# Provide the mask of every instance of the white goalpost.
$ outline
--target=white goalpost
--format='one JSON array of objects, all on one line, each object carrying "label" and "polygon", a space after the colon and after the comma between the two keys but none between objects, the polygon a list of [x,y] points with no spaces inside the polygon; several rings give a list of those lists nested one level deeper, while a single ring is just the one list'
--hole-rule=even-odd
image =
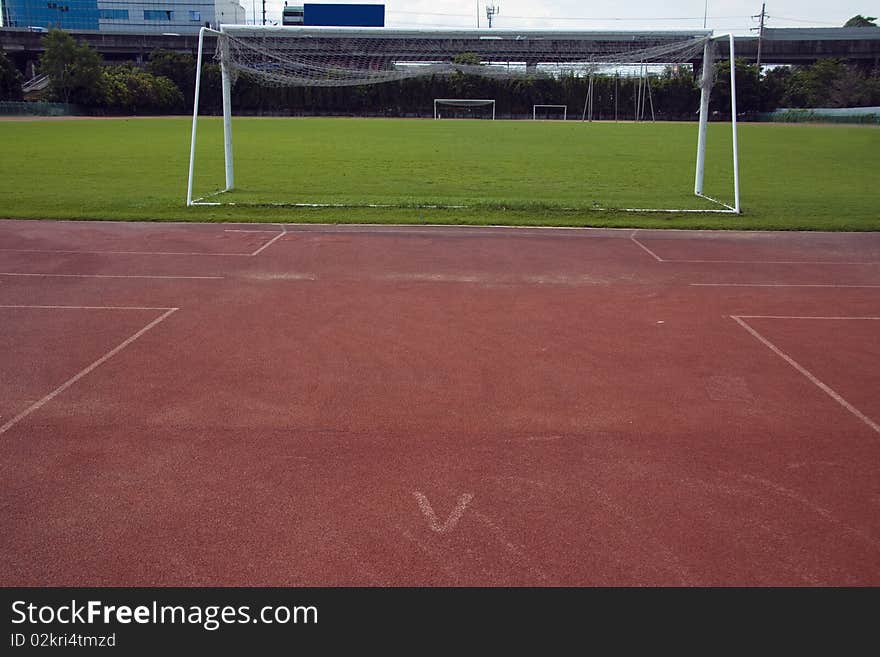
[{"label": "white goalpost", "polygon": [[496,116],[496,101],[493,99],[434,99],[434,119],[439,119],[443,118],[440,112],[440,108],[445,105],[451,107],[458,108],[491,107],[491,120],[495,120]]},{"label": "white goalpost", "polygon": [[[267,86],[355,86],[401,80],[420,76],[465,74],[502,78],[535,76],[539,66],[568,70],[579,65],[592,82],[598,66],[613,70],[615,66],[658,66],[702,62],[694,195],[713,203],[712,208],[607,208],[626,212],[741,213],[738,151],[734,35],[715,36],[711,30],[631,32],[526,30],[444,29],[407,30],[387,28],[330,28],[224,25],[219,30],[203,27],[199,35],[186,206],[225,205],[220,196],[235,189],[231,89],[240,75]],[[197,197],[193,194],[204,39],[209,35],[217,39],[217,56],[221,66],[225,184],[213,193]],[[722,38],[729,43],[733,188],[733,201],[729,203],[704,195],[710,93],[714,80],[714,48]],[[434,119],[440,118],[440,109],[445,103],[454,107],[489,106],[495,119],[495,99],[434,98]],[[567,119],[567,105],[533,105],[533,120],[539,107],[563,109],[563,119]],[[276,203],[282,205],[315,207],[329,205],[321,203]],[[592,94],[588,94],[589,114],[592,119]]]},{"label": "white goalpost", "polygon": [[533,107],[533,120],[537,120],[537,111],[539,108],[544,109],[562,109],[562,120],[565,121],[567,120],[567,105],[555,104],[534,104]]}]

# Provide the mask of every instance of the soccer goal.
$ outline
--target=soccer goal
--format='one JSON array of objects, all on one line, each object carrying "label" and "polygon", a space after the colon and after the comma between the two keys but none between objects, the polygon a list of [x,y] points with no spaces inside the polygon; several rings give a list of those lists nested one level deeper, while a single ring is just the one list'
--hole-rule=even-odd
[{"label": "soccer goal", "polygon": [[538,116],[538,110],[542,110],[542,118],[550,118],[553,114],[558,120],[560,111],[561,109],[561,117],[563,121],[567,120],[567,105],[551,104],[537,104],[533,106],[533,120],[537,120]]},{"label": "soccer goal", "polygon": [[[434,119],[449,118],[490,118],[495,121],[496,113],[496,103],[494,99],[434,99]],[[477,108],[485,108],[489,112],[473,112]],[[444,109],[447,111],[444,115]]]},{"label": "soccer goal", "polygon": [[[641,212],[740,212],[734,41],[732,35],[715,36],[712,31],[593,31],[353,28],[222,25],[219,30],[200,29],[186,205],[259,205],[361,207],[424,207],[477,205],[494,194],[488,201],[509,208],[505,193],[526,208],[558,199],[559,207]],[[519,94],[515,78],[525,81],[573,73],[586,93],[587,81],[632,66],[655,72],[667,66],[692,67],[700,90],[699,121],[694,128],[695,164],[676,135],[676,150],[653,147],[667,137],[669,126],[605,126],[584,132],[584,149],[570,136],[561,145],[572,153],[547,162],[547,144],[531,142],[513,126],[500,140],[495,131],[450,133],[446,128],[427,129],[412,122],[398,128],[414,135],[402,148],[398,137],[363,139],[352,133],[334,143],[333,158],[322,160],[326,142],[306,142],[311,127],[293,120],[272,124],[285,132],[283,139],[257,132],[267,122],[235,121],[245,147],[239,146],[239,172],[233,150],[232,89],[238,79],[269,87],[353,87],[421,78],[450,80],[446,88],[503,88],[471,83],[477,77],[511,81],[504,89]],[[203,150],[216,142],[212,134],[197,151],[202,55],[206,38],[215,38],[222,82],[222,175],[216,165],[219,154]],[[730,65],[730,141],[723,137],[721,124],[709,128],[709,99],[714,80],[716,51],[726,44]],[[495,110],[495,101],[488,98],[434,98],[435,119],[444,115],[442,108]],[[493,166],[474,167],[466,178],[448,168],[461,166],[456,154],[467,148],[469,158],[479,145],[484,162],[493,161]],[[596,131],[605,130],[615,142],[607,146],[609,169],[596,153]],[[312,178],[341,170],[340,157],[350,158],[352,168],[320,186],[310,184]],[[650,165],[655,184],[647,186],[625,177]],[[544,165],[536,169],[528,148],[543,149]],[[376,124],[349,123],[337,129],[373,131]],[[383,198],[377,199],[375,179],[366,179],[381,169]],[[712,198],[703,191],[708,161]],[[656,130],[653,141],[644,141],[647,129]],[[356,178],[360,181],[349,194],[343,190]],[[621,161],[620,148],[630,148],[627,161]],[[694,188],[685,181],[692,165]],[[368,166],[378,156],[383,167]],[[713,148],[707,153],[707,138],[713,138]],[[546,176],[557,176],[549,187]]]}]

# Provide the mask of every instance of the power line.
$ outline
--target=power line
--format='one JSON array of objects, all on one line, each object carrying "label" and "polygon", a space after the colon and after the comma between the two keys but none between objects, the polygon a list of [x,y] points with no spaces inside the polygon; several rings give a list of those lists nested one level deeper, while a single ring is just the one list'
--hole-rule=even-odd
[{"label": "power line", "polygon": [[[641,23],[648,22],[704,21],[703,16],[683,16],[671,17],[667,16],[633,17],[591,17],[581,16],[577,17],[567,16],[515,16],[507,15],[505,20],[524,20],[548,22],[561,22],[565,21],[578,22],[637,22]],[[412,16],[473,19],[472,15],[468,14],[444,12],[431,12],[396,10],[387,10],[385,13]],[[777,15],[773,17],[779,21],[818,25],[841,26],[843,21],[835,22],[802,18],[796,18]],[[710,16],[704,17],[711,21],[757,18],[760,14],[753,16],[738,15],[734,16]],[[731,27],[724,27],[714,26],[718,30],[741,29],[741,26]],[[424,25],[424,23],[406,23],[406,25]],[[458,27],[450,24],[438,26]]]},{"label": "power line", "polygon": [[845,20],[838,22],[833,22],[823,21],[808,19],[800,19],[788,17],[780,16],[776,16],[777,19],[782,20],[801,23],[819,24],[833,26],[842,26],[842,24]]},{"label": "power line", "polygon": [[[615,17],[582,17],[560,16],[514,16],[506,15],[508,19],[526,20],[587,21],[617,21],[622,22],[645,21],[670,21],[693,20],[703,20],[703,16],[679,17],[631,17],[627,18]],[[427,16],[471,18],[470,14],[435,12],[421,12],[401,10],[386,10],[387,14],[397,14]],[[746,16],[710,16],[709,18],[715,20],[721,20],[741,18],[746,18]]]}]

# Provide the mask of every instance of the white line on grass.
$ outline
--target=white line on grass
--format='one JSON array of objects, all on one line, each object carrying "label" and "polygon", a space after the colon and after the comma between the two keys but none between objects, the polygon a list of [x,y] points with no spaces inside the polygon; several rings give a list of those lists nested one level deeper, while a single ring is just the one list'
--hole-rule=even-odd
[{"label": "white line on grass", "polygon": [[68,274],[46,273],[29,273],[7,272],[0,272],[0,276],[19,277],[48,277],[71,278],[88,278],[111,279],[157,279],[180,280],[220,280],[226,278],[221,276],[187,276],[165,275],[108,275],[86,274]]},{"label": "white line on grass", "polygon": [[[179,309],[177,307],[167,309],[151,309],[155,310],[165,310],[165,312],[101,357],[69,379],[45,396],[11,419],[0,427],[0,435],[6,432],[27,416],[36,411],[125,348]],[[77,309],[147,310],[147,308],[97,307],[49,306],[0,306],[0,308],[54,308]]]},{"label": "white line on grass", "polygon": [[843,407],[880,435],[880,425],[864,414],[847,401],[838,393],[789,356],[747,323],[744,319],[803,319],[826,320],[880,320],[880,317],[796,317],[774,316],[730,316],[734,320],[755,338],[767,347]]}]

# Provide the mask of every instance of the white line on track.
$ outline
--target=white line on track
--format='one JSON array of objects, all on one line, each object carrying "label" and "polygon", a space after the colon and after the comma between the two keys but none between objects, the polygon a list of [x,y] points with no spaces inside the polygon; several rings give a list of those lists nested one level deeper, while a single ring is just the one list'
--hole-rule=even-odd
[{"label": "white line on track", "polygon": [[635,237],[639,231],[633,231],[630,235],[630,240],[653,257],[659,262],[677,264],[675,263],[714,264],[782,264],[815,265],[836,265],[857,266],[880,265],[878,261],[855,262],[827,261],[772,260],[729,260],[719,259],[715,260],[705,259],[668,259],[662,258],[656,253]]},{"label": "white line on track", "polygon": [[255,256],[257,255],[270,246],[276,241],[288,233],[285,226],[282,226],[282,230],[274,237],[250,254],[250,256]]},{"label": "white line on track", "polygon": [[717,260],[695,259],[666,259],[662,261],[667,263],[719,264],[761,264],[774,265],[778,264],[795,265],[817,265],[826,266],[830,265],[851,266],[869,266],[880,265],[879,261],[864,261],[860,262],[846,261],[810,261],[788,260]]},{"label": "white line on track", "polygon": [[176,252],[154,251],[96,251],[42,249],[14,249],[0,248],[0,252],[15,253],[53,253],[62,254],[105,255],[156,255],[189,256],[230,256],[247,257],[253,255],[252,253],[208,252]]},{"label": "white line on track", "polygon": [[805,320],[840,320],[869,321],[879,321],[880,317],[866,316],[776,316],[760,315],[756,316],[748,315],[736,315],[742,319],[782,319]]},{"label": "white line on track", "polygon": [[445,522],[441,524],[438,519],[430,503],[425,495],[419,491],[414,491],[413,494],[421,511],[428,521],[430,529],[439,534],[449,533],[454,529],[464,513],[468,505],[473,499],[473,494],[465,493],[459,496],[457,503]]},{"label": "white line on track", "polygon": [[751,288],[755,287],[762,288],[792,288],[790,287],[799,288],[880,288],[880,285],[872,285],[868,284],[864,285],[852,284],[784,284],[756,283],[752,284],[748,283],[690,283],[689,286],[708,287],[744,287]]},{"label": "white line on track", "polygon": [[157,279],[180,280],[220,280],[226,278],[222,276],[187,276],[165,275],[109,275],[87,274],[68,274],[46,273],[29,273],[7,272],[0,272],[0,276],[19,277],[48,277],[71,278],[88,278],[111,279]]},{"label": "white line on track", "polygon": [[636,233],[637,232],[633,232],[630,236],[630,240],[654,258],[658,262],[664,262],[664,260],[660,257],[657,254],[642,243],[635,237]]},{"label": "white line on track", "polygon": [[249,233],[272,234],[276,234],[278,231],[270,230],[265,230],[233,229],[224,229],[224,232],[235,233]]},{"label": "white line on track", "polygon": [[731,316],[731,318],[758,340],[824,392],[835,401],[880,435],[880,425],[864,414],[847,401],[838,393],[789,356],[747,323],[744,319],[804,319],[827,320],[880,320],[880,317],[796,317],[774,316]]},{"label": "white line on track", "polygon": [[[286,226],[282,225],[280,232],[258,230],[252,231],[225,229],[225,232],[253,232],[274,234],[275,236],[252,252],[248,253],[222,252],[179,252],[157,251],[115,251],[111,250],[105,251],[87,250],[83,251],[73,250],[41,249],[20,249],[0,248],[0,252],[11,253],[44,253],[98,255],[153,255],[176,256],[210,256],[255,257],[287,233]],[[211,278],[209,277],[173,277],[177,278]],[[156,276],[151,278],[164,278]]]},{"label": "white line on track", "polygon": [[0,308],[13,309],[57,309],[80,310],[136,310],[161,311],[178,310],[178,308],[168,307],[142,307],[120,306],[89,306],[67,305],[0,305]]},{"label": "white line on track", "polygon": [[287,233],[301,235],[346,234],[380,236],[385,235],[413,235],[427,238],[434,237],[520,237],[524,238],[535,237],[558,237],[552,232],[567,231],[579,231],[574,234],[584,237],[603,239],[618,238],[613,234],[600,234],[596,232],[612,229],[577,227],[517,226],[439,225],[413,225],[409,228],[402,224],[400,228],[389,228],[384,225],[367,225],[357,224],[335,225],[310,224],[291,226]]},{"label": "white line on track", "polygon": [[[0,436],[29,415],[42,407],[91,372],[110,359],[179,309],[177,308],[168,308],[164,313],[85,368],[80,371],[51,392],[11,419],[0,427]],[[125,308],[113,307],[103,308],[97,307],[23,306],[0,306],[0,308],[46,308],[111,309],[143,310],[143,308]]]}]

